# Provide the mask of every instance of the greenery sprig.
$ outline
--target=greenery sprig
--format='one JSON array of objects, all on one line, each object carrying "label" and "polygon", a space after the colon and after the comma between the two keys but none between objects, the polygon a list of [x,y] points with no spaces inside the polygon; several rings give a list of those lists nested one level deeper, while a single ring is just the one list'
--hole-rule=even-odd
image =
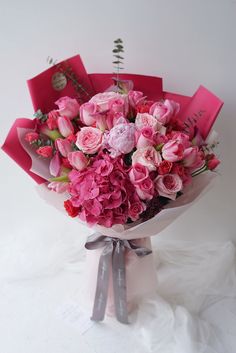
[{"label": "greenery sprig", "polygon": [[116,76],[116,82],[118,92],[119,90],[119,78],[120,70],[122,70],[125,68],[120,65],[124,65],[123,61],[124,59],[123,55],[124,51],[123,43],[122,39],[118,38],[119,39],[114,40],[114,44],[113,55],[115,59],[113,62]]}]

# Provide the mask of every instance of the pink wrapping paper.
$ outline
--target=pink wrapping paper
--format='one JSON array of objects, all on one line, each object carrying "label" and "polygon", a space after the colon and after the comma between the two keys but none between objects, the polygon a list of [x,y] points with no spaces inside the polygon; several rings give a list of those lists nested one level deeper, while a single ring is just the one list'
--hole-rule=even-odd
[{"label": "pink wrapping paper", "polygon": [[[133,311],[138,303],[147,296],[155,293],[157,288],[157,278],[153,258],[153,254],[150,254],[140,259],[133,251],[127,251],[125,260],[126,262],[126,272],[127,294],[127,306],[129,312]],[[100,256],[104,248],[99,249],[86,251],[86,265],[85,278],[87,289],[86,303],[85,304],[92,313],[97,281],[97,274]],[[114,316],[114,302],[113,287],[112,274],[110,269],[109,288],[106,312],[107,315]],[[147,248],[151,250],[151,241],[149,237],[138,240],[137,244]]]}]

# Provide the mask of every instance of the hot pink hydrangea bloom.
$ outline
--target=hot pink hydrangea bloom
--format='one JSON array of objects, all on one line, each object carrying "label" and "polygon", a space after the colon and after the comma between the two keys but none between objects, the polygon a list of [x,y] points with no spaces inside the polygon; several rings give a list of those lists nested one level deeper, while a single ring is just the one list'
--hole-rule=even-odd
[{"label": "hot pink hydrangea bloom", "polygon": [[138,219],[140,215],[145,209],[145,205],[140,199],[136,191],[134,186],[129,179],[127,168],[124,163],[121,157],[111,158],[108,154],[100,153],[99,155],[91,159],[91,163],[88,168],[80,172],[75,170],[70,173],[69,176],[71,182],[69,191],[71,195],[70,201],[74,207],[78,208],[78,216],[81,220],[85,221],[90,225],[98,224],[103,226],[110,227],[115,224],[123,224],[127,222],[128,218],[134,220]]}]

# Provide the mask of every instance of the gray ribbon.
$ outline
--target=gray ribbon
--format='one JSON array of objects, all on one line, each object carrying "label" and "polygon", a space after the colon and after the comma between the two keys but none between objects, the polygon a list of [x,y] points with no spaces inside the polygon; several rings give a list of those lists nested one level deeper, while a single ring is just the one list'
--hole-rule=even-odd
[{"label": "gray ribbon", "polygon": [[135,252],[137,256],[142,257],[149,255],[153,251],[144,247],[137,246],[134,241],[121,239],[110,237],[95,233],[88,237],[88,239],[85,245],[86,249],[92,250],[104,247],[99,261],[96,291],[92,316],[90,320],[101,321],[104,319],[108,295],[110,267],[112,269],[115,309],[117,320],[124,324],[128,324],[127,298],[126,297],[126,282],[125,259],[125,249]]}]

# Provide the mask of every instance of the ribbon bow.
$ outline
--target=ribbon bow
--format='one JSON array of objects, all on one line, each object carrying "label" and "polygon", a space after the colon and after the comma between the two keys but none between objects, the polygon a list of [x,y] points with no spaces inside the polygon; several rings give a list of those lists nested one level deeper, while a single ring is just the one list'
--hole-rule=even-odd
[{"label": "ribbon bow", "polygon": [[113,284],[114,294],[114,301],[117,320],[124,324],[128,324],[128,317],[126,293],[126,282],[125,259],[125,249],[135,252],[138,257],[143,257],[153,252],[149,249],[136,245],[134,241],[110,237],[95,233],[88,237],[88,239],[85,245],[86,249],[92,250],[104,247],[104,248],[100,257],[98,270],[96,291],[93,310],[91,320],[97,321],[101,321],[104,319],[108,295],[109,278],[110,270],[110,264],[112,267]]}]

